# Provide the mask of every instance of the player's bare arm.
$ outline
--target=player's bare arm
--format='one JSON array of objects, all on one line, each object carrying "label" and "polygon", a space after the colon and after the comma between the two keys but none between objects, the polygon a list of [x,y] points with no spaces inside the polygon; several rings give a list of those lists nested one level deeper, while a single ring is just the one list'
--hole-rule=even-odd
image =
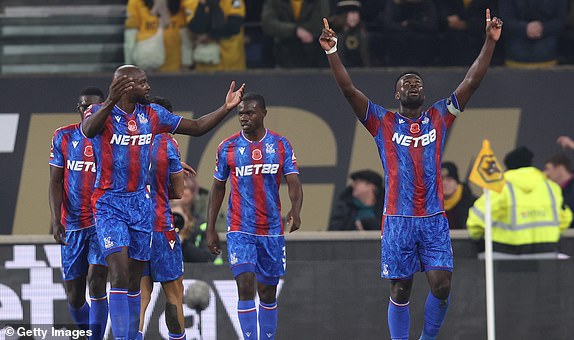
[{"label": "player's bare arm", "polygon": [[490,10],[486,8],[486,36],[484,44],[477,59],[473,63],[467,72],[464,79],[455,91],[458,102],[461,109],[464,109],[470,98],[479,86],[487,71],[491,61],[494,52],[495,46],[501,35],[503,23],[501,19],[495,17],[491,19]]},{"label": "player's bare arm", "polygon": [[336,51],[330,53],[331,49],[337,45],[337,38],[336,34],[329,26],[327,19],[323,18],[324,27],[323,27],[319,42],[321,46],[327,53],[327,57],[331,70],[338,85],[341,91],[351,106],[354,112],[359,119],[364,120],[368,106],[368,98],[358,89],[354,85],[350,77],[340,59]]},{"label": "player's bare arm", "polygon": [[125,93],[133,89],[135,85],[133,78],[123,75],[122,76],[114,77],[110,85],[107,99],[103,102],[98,111],[94,113],[84,120],[81,125],[82,131],[86,137],[91,138],[95,136],[101,132],[104,126],[106,120],[114,107]]},{"label": "player's bare arm", "polygon": [[236,107],[240,103],[244,93],[245,88],[245,84],[241,85],[238,90],[234,90],[236,85],[235,81],[232,81],[229,89],[227,93],[225,103],[216,110],[197,119],[182,119],[178,127],[174,132],[177,133],[195,136],[201,136],[208,132],[227,116],[226,115]]},{"label": "player's bare arm", "polygon": [[192,167],[186,163],[182,161],[183,162],[180,162],[182,166],[184,174],[187,176],[196,176],[197,174],[196,170]]},{"label": "player's bare arm", "polygon": [[170,180],[169,191],[168,193],[169,199],[179,199],[183,196],[184,190],[184,170],[179,172],[170,174]]},{"label": "player's bare arm", "polygon": [[559,136],[557,140],[557,144],[559,144],[562,148],[574,150],[574,140],[571,138],[567,136]]},{"label": "player's bare arm", "polygon": [[290,229],[290,232],[293,232],[299,229],[301,224],[300,212],[302,207],[303,197],[302,185],[297,174],[289,174],[285,176],[285,177],[288,188],[288,191],[291,203],[291,209],[287,215],[287,225]]},{"label": "player's bare arm", "polygon": [[56,242],[62,245],[68,245],[65,241],[65,229],[61,222],[61,210],[64,188],[64,169],[54,166],[50,166],[49,200],[51,213],[51,232]]},{"label": "player's bare arm", "polygon": [[211,253],[217,255],[221,254],[220,243],[218,235],[215,229],[215,223],[225,195],[226,187],[226,182],[215,179],[214,178],[211,190],[209,194],[208,204],[207,209],[207,226],[206,230],[207,242],[208,247]]}]

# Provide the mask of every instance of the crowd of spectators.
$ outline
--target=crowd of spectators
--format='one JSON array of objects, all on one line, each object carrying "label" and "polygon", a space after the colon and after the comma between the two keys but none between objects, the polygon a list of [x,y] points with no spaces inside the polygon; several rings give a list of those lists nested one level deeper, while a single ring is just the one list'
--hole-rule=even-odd
[{"label": "crowd of spectators", "polygon": [[322,17],[327,18],[340,37],[339,50],[345,64],[350,67],[389,66],[469,66],[484,42],[485,11],[488,7],[494,15],[503,18],[506,30],[493,58],[493,64],[514,67],[550,67],[554,65],[574,63],[574,0],[542,0],[536,1],[514,0],[231,0],[129,0],[126,27],[126,61],[134,61],[134,49],[138,42],[152,38],[159,29],[163,32],[165,63],[156,69],[163,71],[177,71],[191,68],[199,71],[240,70],[247,68],[291,68],[324,67],[326,62],[317,40],[322,28]]}]

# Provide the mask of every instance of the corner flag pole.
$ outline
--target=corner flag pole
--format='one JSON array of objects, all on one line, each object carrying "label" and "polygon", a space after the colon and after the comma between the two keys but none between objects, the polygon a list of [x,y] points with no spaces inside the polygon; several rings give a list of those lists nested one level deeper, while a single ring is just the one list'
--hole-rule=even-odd
[{"label": "corner flag pole", "polygon": [[475,160],[468,180],[483,188],[485,203],[484,219],[485,259],[485,272],[487,324],[487,340],[495,340],[495,311],[494,288],[493,259],[492,230],[492,220],[491,191],[493,190],[500,193],[503,189],[505,184],[504,172],[495,157],[488,140],[484,138],[481,149]]},{"label": "corner flag pole", "polygon": [[495,311],[494,288],[493,259],[492,234],[492,222],[491,209],[490,190],[487,188],[483,188],[485,201],[485,269],[486,291],[487,322],[487,340],[495,340]]}]

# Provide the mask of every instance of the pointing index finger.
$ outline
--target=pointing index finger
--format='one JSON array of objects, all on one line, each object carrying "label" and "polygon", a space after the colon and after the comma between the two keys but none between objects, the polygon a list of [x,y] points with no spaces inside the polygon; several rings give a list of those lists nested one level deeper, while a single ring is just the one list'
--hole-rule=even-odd
[{"label": "pointing index finger", "polygon": [[323,18],[324,28],[328,30],[330,29],[328,21],[326,18]]},{"label": "pointing index finger", "polygon": [[486,21],[489,22],[491,21],[490,9],[488,7],[486,10]]}]

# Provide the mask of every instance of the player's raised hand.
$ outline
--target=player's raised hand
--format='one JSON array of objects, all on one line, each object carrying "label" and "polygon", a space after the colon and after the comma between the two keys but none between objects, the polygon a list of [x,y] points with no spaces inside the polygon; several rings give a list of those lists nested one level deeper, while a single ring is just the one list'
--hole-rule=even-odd
[{"label": "player's raised hand", "polygon": [[491,19],[490,10],[488,7],[486,10],[486,31],[487,37],[495,41],[498,41],[500,37],[502,30],[503,22],[500,18],[495,17]]},{"label": "player's raised hand", "polygon": [[556,142],[563,148],[567,149],[571,149],[574,150],[574,140],[571,138],[567,136],[559,136]]},{"label": "player's raised hand", "polygon": [[63,225],[58,221],[53,221],[51,226],[52,232],[54,239],[58,244],[65,246],[69,244],[65,241],[65,229]]},{"label": "player's raised hand", "polygon": [[212,254],[216,255],[220,255],[221,254],[220,243],[218,235],[215,229],[212,229],[208,228],[206,232],[207,240],[207,244],[208,248]]},{"label": "player's raised hand", "polygon": [[190,176],[196,176],[197,174],[196,170],[186,163],[182,161],[181,164],[185,175]]},{"label": "player's raised hand", "polygon": [[245,83],[242,84],[238,90],[234,91],[236,85],[235,81],[232,81],[226,97],[226,103],[225,101],[226,109],[229,111],[236,107],[241,101],[244,93],[245,87]]},{"label": "player's raised hand", "polygon": [[118,77],[114,77],[110,85],[108,95],[108,99],[114,103],[119,101],[123,95],[134,88],[135,84],[133,78],[123,75]]},{"label": "player's raised hand", "polygon": [[336,33],[332,30],[329,26],[328,20],[325,18],[323,18],[324,28],[323,26],[322,32],[319,38],[319,42],[322,48],[326,51],[328,51],[336,45],[337,41]]},{"label": "player's raised hand", "polygon": [[289,231],[290,233],[295,231],[299,229],[301,224],[301,219],[299,214],[295,213],[291,210],[287,215],[286,217],[287,221],[287,227],[289,227]]}]

